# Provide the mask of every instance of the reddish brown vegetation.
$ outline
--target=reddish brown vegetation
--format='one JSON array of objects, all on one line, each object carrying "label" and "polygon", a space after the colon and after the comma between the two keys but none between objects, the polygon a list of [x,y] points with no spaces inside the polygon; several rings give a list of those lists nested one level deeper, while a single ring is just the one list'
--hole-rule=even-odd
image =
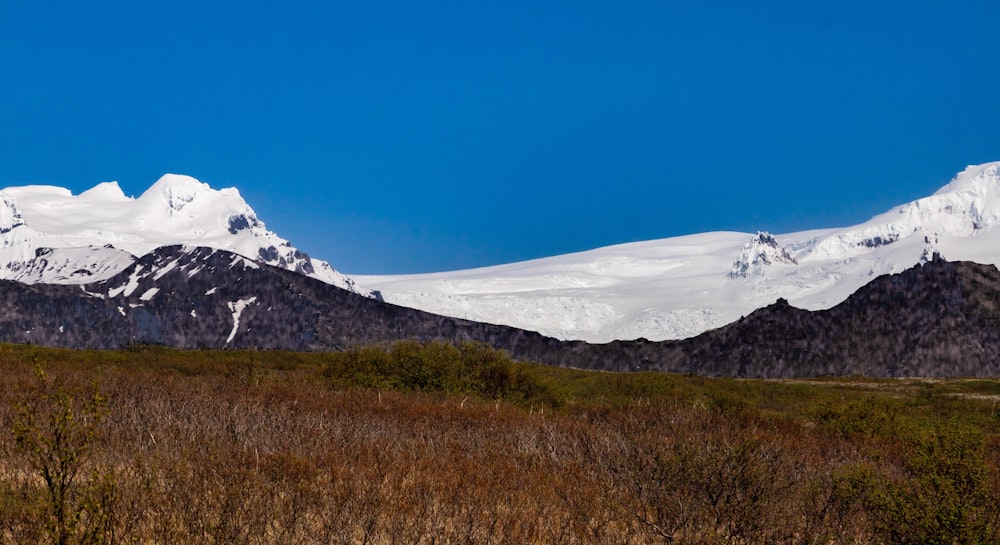
[{"label": "reddish brown vegetation", "polygon": [[[638,382],[626,386],[647,393],[609,403],[578,398],[557,408],[528,402],[519,405],[461,393],[348,388],[331,378],[329,368],[259,354],[247,365],[217,364],[203,353],[150,353],[128,356],[89,356],[73,362],[69,353],[5,356],[0,403],[0,542],[119,543],[452,543],[475,544],[504,543],[901,543],[914,536],[893,534],[895,517],[906,517],[942,543],[985,543],[996,539],[996,477],[989,437],[993,430],[949,436],[936,420],[921,424],[911,445],[904,439],[910,417],[893,413],[895,400],[846,409],[813,398],[833,387],[816,386],[787,395],[782,408],[746,405],[712,381],[672,379],[671,392],[653,396]],[[33,452],[14,440],[20,405],[54,389],[74,393],[76,415],[89,415],[86,403],[94,379],[108,402],[96,441],[81,449],[81,467],[66,504],[80,513],[77,526],[61,542],[52,537],[52,511],[45,484],[32,464]],[[906,500],[934,488],[937,503],[956,502],[955,528],[935,527],[936,507]],[[40,382],[31,371],[34,359],[62,383]],[[785,386],[727,382],[734,393]],[[608,384],[629,380],[606,374]],[[559,374],[548,395],[559,391]],[[953,428],[972,429],[964,420]]]}]

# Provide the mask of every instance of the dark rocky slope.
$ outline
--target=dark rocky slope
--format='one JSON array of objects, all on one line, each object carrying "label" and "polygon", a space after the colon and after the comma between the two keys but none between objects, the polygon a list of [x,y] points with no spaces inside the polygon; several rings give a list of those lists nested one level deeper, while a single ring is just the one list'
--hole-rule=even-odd
[{"label": "dark rocky slope", "polygon": [[522,359],[555,365],[614,370],[658,370],[734,376],[777,377],[859,374],[874,376],[1000,376],[1000,272],[992,266],[936,260],[897,275],[879,277],[838,306],[826,311],[810,312],[779,302],[731,324],[691,339],[657,343],[643,340],[615,342],[601,345],[558,341],[532,332],[434,315],[369,299],[295,273],[258,264],[225,251],[175,246],[158,249],[110,280],[81,287],[0,282],[0,340],[68,347],[117,348],[134,343],[158,343],[177,347],[342,350],[359,344],[406,339],[486,342]]},{"label": "dark rocky slope", "polygon": [[547,353],[549,347],[559,347],[559,342],[532,332],[444,317],[376,301],[296,273],[260,264],[228,252],[206,248],[173,246],[157,249],[111,279],[81,287],[0,282],[0,341],[21,343],[29,342],[51,346],[89,348],[118,348],[135,343],[158,344],[187,348],[238,348],[312,350],[342,350],[361,344],[402,339],[481,340],[521,354],[523,346],[532,346],[531,353]]},{"label": "dark rocky slope", "polygon": [[899,274],[878,277],[837,306],[825,311],[811,312],[791,307],[781,301],[724,327],[676,344],[680,352],[649,366],[653,368],[739,376],[804,376],[857,374],[871,376],[1000,376],[1000,272],[993,266],[936,259]]}]

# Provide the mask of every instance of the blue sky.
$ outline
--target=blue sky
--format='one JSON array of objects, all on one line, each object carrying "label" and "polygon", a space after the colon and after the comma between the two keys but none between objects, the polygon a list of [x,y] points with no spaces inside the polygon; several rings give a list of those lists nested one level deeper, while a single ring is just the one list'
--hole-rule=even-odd
[{"label": "blue sky", "polygon": [[392,2],[192,2],[180,0],[153,6],[138,2],[3,2],[0,11],[0,186],[45,182],[81,191],[101,181],[118,180],[127,193],[138,194],[165,172],[189,174],[218,187],[237,186],[268,226],[300,248],[348,273],[424,272],[487,265],[708,230],[783,231],[854,224],[899,203],[930,194],[968,164],[1000,160],[1000,1],[690,2],[489,1]]}]

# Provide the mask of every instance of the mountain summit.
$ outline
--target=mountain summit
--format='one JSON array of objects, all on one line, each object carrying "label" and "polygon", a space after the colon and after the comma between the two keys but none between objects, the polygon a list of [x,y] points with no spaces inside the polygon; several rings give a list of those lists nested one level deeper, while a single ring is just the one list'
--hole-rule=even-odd
[{"label": "mountain summit", "polygon": [[[773,377],[861,374],[877,376],[997,376],[1000,345],[997,329],[1000,300],[1000,273],[995,266],[943,260],[942,255],[976,254],[1000,261],[991,196],[999,185],[997,170],[986,167],[965,171],[945,191],[894,209],[857,227],[774,236],[767,233],[713,233],[619,246],[534,262],[444,275],[448,297],[463,305],[471,301],[494,311],[494,319],[468,321],[389,304],[321,281],[317,271],[334,271],[303,254],[268,230],[234,189],[216,190],[189,177],[165,176],[137,199],[125,196],[116,184],[107,182],[76,196],[64,189],[38,186],[0,190],[0,254],[3,273],[35,282],[0,280],[0,340],[79,348],[113,348],[150,343],[181,347],[316,350],[341,350],[361,344],[405,339],[484,342],[527,361],[608,370],[657,370],[717,375]],[[553,323],[568,328],[603,327],[615,336],[632,331],[685,331],[712,329],[690,339],[656,342],[643,338],[598,344],[558,340],[532,331],[494,324],[497,308],[524,320]],[[802,301],[824,302],[849,294],[819,312],[803,308]],[[747,308],[751,311],[714,330],[711,325]],[[425,275],[432,286],[443,275]],[[897,274],[883,274],[896,267],[907,270]]]},{"label": "mountain summit", "polygon": [[584,252],[489,268],[419,275],[385,276],[354,276],[361,285],[378,290],[387,301],[445,315],[515,326],[560,338],[602,342],[641,338],[660,340],[687,338],[724,325],[782,298],[799,308],[811,310],[829,309],[878,276],[900,272],[939,254],[950,260],[1000,265],[1000,162],[967,167],[933,195],[901,205],[856,226],[784,234],[715,232],[613,246]]},{"label": "mountain summit", "polygon": [[76,196],[66,189],[52,186],[10,187],[0,190],[0,278],[30,283],[84,284],[110,278],[156,248],[173,245],[201,246],[229,251],[262,263],[297,272],[339,287],[367,295],[372,293],[356,287],[352,281],[325,262],[311,258],[268,229],[235,188],[216,190],[190,176],[165,174],[138,198],[127,197],[116,182],[104,182]]},{"label": "mountain summit", "polygon": [[875,248],[891,244],[914,235],[931,238],[942,236],[965,239],[978,236],[994,229],[1000,222],[1000,162],[969,167],[932,195],[894,208],[860,225],[840,230],[814,245],[806,247],[806,255],[820,259],[831,257],[846,258],[868,253]]}]

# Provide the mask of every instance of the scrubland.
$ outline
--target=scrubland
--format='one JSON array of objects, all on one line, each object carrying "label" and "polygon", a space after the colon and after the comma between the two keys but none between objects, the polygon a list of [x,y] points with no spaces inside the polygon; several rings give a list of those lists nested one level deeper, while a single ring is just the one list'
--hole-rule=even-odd
[{"label": "scrubland", "polygon": [[1000,409],[1000,380],[863,380],[761,381],[646,373],[598,373],[520,364],[480,345],[402,344],[327,354],[185,351],[143,346],[116,352],[51,350],[27,346],[0,345],[0,543],[378,544],[489,543],[613,544],[654,543],[794,544],[887,543],[994,543],[1000,540]]}]

